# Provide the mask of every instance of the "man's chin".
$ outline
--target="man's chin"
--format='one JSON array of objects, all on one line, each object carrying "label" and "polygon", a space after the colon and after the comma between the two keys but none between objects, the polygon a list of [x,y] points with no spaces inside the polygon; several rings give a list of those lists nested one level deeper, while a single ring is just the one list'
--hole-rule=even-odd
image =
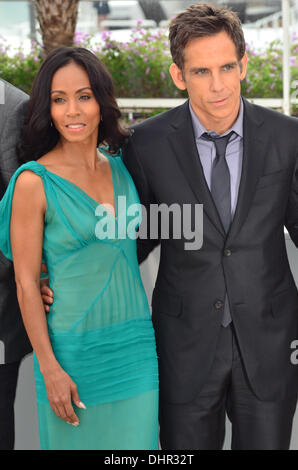
[{"label": "man's chin", "polygon": [[219,108],[215,107],[211,107],[210,111],[210,115],[214,116],[214,118],[219,119],[223,119],[233,114],[233,109],[230,107],[232,106],[223,106]]}]

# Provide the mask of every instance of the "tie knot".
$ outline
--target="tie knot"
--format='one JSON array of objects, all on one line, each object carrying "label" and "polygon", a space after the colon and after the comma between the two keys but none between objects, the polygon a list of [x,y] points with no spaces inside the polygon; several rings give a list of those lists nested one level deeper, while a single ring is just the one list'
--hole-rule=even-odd
[{"label": "tie knot", "polygon": [[234,133],[234,131],[232,131],[228,134],[220,137],[214,137],[207,133],[202,134],[202,138],[206,140],[213,141],[216,147],[216,152],[219,157],[221,156],[225,156],[226,150],[226,148],[231,137]]}]

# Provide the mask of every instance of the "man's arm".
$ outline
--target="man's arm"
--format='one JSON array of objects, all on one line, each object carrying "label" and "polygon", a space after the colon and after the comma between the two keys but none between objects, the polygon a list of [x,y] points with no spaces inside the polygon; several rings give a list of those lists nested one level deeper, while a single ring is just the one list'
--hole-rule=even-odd
[{"label": "man's arm", "polygon": [[290,195],[287,208],[286,218],[285,225],[294,244],[298,247],[298,154],[297,154],[295,167],[294,170],[292,183]]},{"label": "man's arm", "polygon": [[150,188],[144,171],[136,152],[135,147],[133,144],[133,137],[131,137],[123,150],[123,160],[132,177],[138,192],[141,204],[145,207],[147,216],[147,235],[146,239],[141,239],[138,236],[137,243],[137,251],[139,264],[143,262],[154,248],[160,243],[160,239],[150,239],[150,204],[154,203],[155,199]]},{"label": "man's arm", "polygon": [[0,104],[0,170],[5,188],[8,184],[11,177],[20,165],[17,155],[17,147],[20,137],[20,135],[28,105],[28,96],[20,90],[5,82],[0,82],[4,84],[4,104]]},{"label": "man's arm", "polygon": [[[0,339],[4,344],[4,355],[0,354],[0,363],[10,363],[19,360],[32,351],[31,345],[25,330],[20,312],[17,298],[13,264],[0,251]],[[0,99],[0,199],[2,199],[11,177],[19,165],[16,150],[22,126],[28,100],[28,96],[20,90],[1,79],[0,80],[1,93]]]}]

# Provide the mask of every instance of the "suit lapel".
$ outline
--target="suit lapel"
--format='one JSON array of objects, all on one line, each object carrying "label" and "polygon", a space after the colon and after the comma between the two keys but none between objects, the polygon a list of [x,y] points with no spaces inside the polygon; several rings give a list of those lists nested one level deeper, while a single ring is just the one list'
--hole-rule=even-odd
[{"label": "suit lapel", "polygon": [[[203,204],[205,214],[225,239],[226,235],[206,181],[197,148],[194,135],[189,108],[189,103],[188,101],[179,108],[174,120],[171,125],[174,130],[168,136],[169,142],[175,156],[182,171],[186,177],[191,188],[195,196],[199,203]],[[263,119],[256,110],[254,106],[244,99],[243,146],[243,159],[241,177],[236,210],[234,216],[228,235],[229,240],[238,233],[248,213],[255,192],[255,188],[262,171],[265,157],[262,130]]]},{"label": "suit lapel", "polygon": [[243,157],[242,170],[236,210],[228,235],[228,239],[234,237],[239,231],[244,222],[250,208],[251,203],[255,193],[255,188],[263,168],[265,154],[264,149],[264,138],[262,131],[263,118],[256,112],[256,108],[246,100],[244,100],[243,147]]},{"label": "suit lapel", "polygon": [[203,204],[205,214],[220,233],[225,237],[225,232],[206,181],[197,148],[194,135],[189,108],[189,103],[188,101],[179,108],[174,120],[172,124],[173,131],[167,136],[171,147],[180,167],[186,178],[195,196],[199,203]]}]

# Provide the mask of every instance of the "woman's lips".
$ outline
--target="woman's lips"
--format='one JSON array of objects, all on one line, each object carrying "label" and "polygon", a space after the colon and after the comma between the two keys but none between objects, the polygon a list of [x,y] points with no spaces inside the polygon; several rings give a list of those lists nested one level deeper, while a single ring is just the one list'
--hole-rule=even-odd
[{"label": "woman's lips", "polygon": [[77,124],[72,124],[66,125],[66,127],[69,131],[74,132],[78,132],[82,130],[83,128],[84,130],[85,124],[79,123]]}]

